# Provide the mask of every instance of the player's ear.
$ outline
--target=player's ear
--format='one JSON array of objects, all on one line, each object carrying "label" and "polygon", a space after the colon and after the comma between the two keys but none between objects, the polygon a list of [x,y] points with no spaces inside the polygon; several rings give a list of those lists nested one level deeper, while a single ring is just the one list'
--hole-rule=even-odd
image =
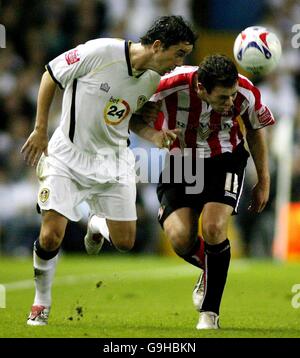
[{"label": "player's ear", "polygon": [[196,92],[198,96],[200,96],[206,93],[206,89],[205,88],[202,84],[202,83],[198,81],[198,77],[195,77],[194,83],[194,87]]},{"label": "player's ear", "polygon": [[199,89],[199,80],[198,75],[196,72],[193,76],[192,81],[192,85],[195,91],[198,93]]},{"label": "player's ear", "polygon": [[159,40],[155,40],[153,44],[152,43],[152,47],[154,51],[154,52],[158,52],[163,46],[162,42]]}]

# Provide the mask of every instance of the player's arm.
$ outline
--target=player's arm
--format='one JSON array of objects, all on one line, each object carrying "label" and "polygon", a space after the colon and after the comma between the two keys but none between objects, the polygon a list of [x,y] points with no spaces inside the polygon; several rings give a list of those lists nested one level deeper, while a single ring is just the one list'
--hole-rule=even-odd
[{"label": "player's arm", "polygon": [[247,129],[246,137],[250,152],[252,156],[255,166],[257,174],[257,181],[256,185],[252,188],[252,199],[248,209],[255,212],[260,213],[264,208],[269,198],[270,184],[270,180],[268,158],[268,149],[265,137],[265,128],[255,130],[251,129]]},{"label": "player's arm", "polygon": [[160,148],[168,148],[172,145],[180,131],[180,129],[168,130],[161,130],[159,131],[147,124],[143,119],[142,115],[133,114],[130,120],[129,129],[142,138],[149,141],[153,143]]},{"label": "player's arm", "polygon": [[153,101],[149,101],[145,103],[140,111],[140,113],[144,122],[145,122],[151,126],[153,126],[153,125],[157,119],[158,116],[160,111],[161,111],[162,101],[152,102]]},{"label": "player's arm", "polygon": [[47,156],[48,136],[47,132],[48,126],[48,119],[49,111],[55,92],[56,84],[50,75],[48,71],[45,71],[42,77],[39,90],[37,104],[37,111],[35,124],[34,129],[25,143],[21,150],[21,152],[24,156],[25,161],[30,165],[35,166],[43,152]]}]

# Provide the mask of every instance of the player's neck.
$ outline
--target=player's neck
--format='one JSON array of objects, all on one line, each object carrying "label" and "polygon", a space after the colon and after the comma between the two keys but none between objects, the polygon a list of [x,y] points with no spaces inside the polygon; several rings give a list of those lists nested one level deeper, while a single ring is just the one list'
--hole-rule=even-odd
[{"label": "player's neck", "polygon": [[149,69],[148,64],[148,54],[146,50],[145,52],[145,47],[140,43],[131,43],[129,49],[129,51],[130,61],[133,72],[137,72],[136,73],[145,71],[145,70]]}]

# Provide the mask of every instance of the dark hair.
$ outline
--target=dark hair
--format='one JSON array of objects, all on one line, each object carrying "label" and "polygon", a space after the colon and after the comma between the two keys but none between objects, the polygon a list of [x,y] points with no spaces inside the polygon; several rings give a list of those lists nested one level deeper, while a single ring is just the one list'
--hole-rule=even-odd
[{"label": "dark hair", "polygon": [[196,33],[192,30],[191,26],[180,16],[173,16],[163,16],[156,19],[150,28],[147,32],[141,39],[141,43],[144,45],[148,45],[152,44],[157,40],[161,41],[165,49],[166,49],[173,45],[176,45],[181,42],[187,42],[194,46],[197,37]]},{"label": "dark hair", "polygon": [[237,69],[235,65],[231,59],[224,55],[217,54],[215,55],[210,55],[204,58],[204,60],[200,63],[198,71],[198,80],[204,87],[208,93],[211,93],[214,87],[218,86],[227,87],[231,87],[235,84],[238,79],[238,73]]}]

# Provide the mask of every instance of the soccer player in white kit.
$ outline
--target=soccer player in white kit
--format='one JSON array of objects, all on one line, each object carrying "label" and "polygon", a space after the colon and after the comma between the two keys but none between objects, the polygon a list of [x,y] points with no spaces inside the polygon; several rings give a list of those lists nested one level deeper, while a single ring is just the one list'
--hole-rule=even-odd
[{"label": "soccer player in white kit", "polygon": [[[29,165],[37,165],[37,173],[40,183],[38,198],[38,205],[42,213],[42,220],[39,238],[34,244],[35,299],[27,323],[31,325],[44,325],[48,323],[48,317],[51,304],[51,290],[59,249],[63,239],[68,220],[77,221],[81,219],[81,214],[78,208],[79,204],[86,200],[93,215],[89,221],[85,244],[88,253],[98,252],[103,244],[103,236],[109,239],[116,248],[122,251],[130,250],[134,246],[136,226],[136,212],[135,201],[136,195],[134,161],[134,157],[127,144],[129,133],[129,120],[155,92],[162,75],[183,63],[184,57],[192,51],[196,38],[195,34],[181,16],[165,16],[157,19],[139,43],[115,39],[102,38],[89,41],[65,53],[50,61],[42,78],[38,97],[36,123],[33,131],[22,148],[22,152]],[[48,144],[47,127],[49,111],[57,85],[64,90],[61,121]],[[166,146],[168,141],[174,139],[175,134],[171,131],[158,133],[153,131],[152,140],[160,147]]]}]

